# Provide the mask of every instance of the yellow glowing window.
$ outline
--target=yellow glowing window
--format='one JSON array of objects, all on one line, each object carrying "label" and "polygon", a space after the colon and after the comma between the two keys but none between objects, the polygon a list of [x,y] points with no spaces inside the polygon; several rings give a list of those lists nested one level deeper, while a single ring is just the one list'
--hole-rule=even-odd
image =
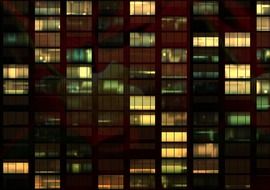
[{"label": "yellow glowing window", "polygon": [[155,110],[155,96],[130,96],[130,110]]},{"label": "yellow glowing window", "polygon": [[256,85],[256,93],[259,94],[269,94],[270,92],[270,81],[268,80],[257,80]]},{"label": "yellow glowing window", "polygon": [[201,36],[203,37],[193,37],[193,46],[196,47],[218,47],[219,45],[219,37],[207,37]]},{"label": "yellow glowing window", "polygon": [[193,147],[193,153],[194,157],[218,157],[218,144],[210,143],[203,143],[199,144],[194,144]]},{"label": "yellow glowing window", "polygon": [[4,80],[3,84],[4,90],[4,94],[28,94],[29,84],[27,80],[20,80],[16,79],[18,80]]},{"label": "yellow glowing window", "polygon": [[230,79],[236,78],[234,79],[239,78],[250,78],[250,65],[238,64],[239,65],[233,64],[228,64],[230,65],[225,65],[225,78],[232,78]]},{"label": "yellow glowing window", "polygon": [[155,114],[153,113],[131,113],[130,118],[130,123],[131,125],[148,126],[154,126],[155,124]]},{"label": "yellow glowing window", "polygon": [[4,162],[3,165],[3,173],[6,174],[25,174],[29,172],[29,166],[28,162]]},{"label": "yellow glowing window", "polygon": [[186,160],[182,160],[178,159],[177,160],[173,159],[162,159],[161,172],[164,173],[183,173],[187,172],[187,164]]},{"label": "yellow glowing window", "polygon": [[89,66],[82,66],[78,67],[67,67],[67,78],[78,78],[91,79],[92,77],[92,68]]},{"label": "yellow glowing window", "polygon": [[36,17],[35,20],[35,31],[59,31],[60,29],[60,18],[58,17],[44,17],[46,18],[40,17]]},{"label": "yellow glowing window", "polygon": [[155,15],[155,2],[153,1],[130,1],[130,15]]},{"label": "yellow glowing window", "polygon": [[238,32],[239,33],[235,32],[230,32],[232,33],[225,33],[225,47],[250,47],[250,33]]},{"label": "yellow glowing window", "polygon": [[187,132],[162,132],[162,142],[186,142],[187,140]]},{"label": "yellow glowing window", "polygon": [[256,11],[257,15],[269,15],[270,13],[270,2],[268,1],[262,2],[264,1],[257,1]]},{"label": "yellow glowing window", "polygon": [[10,64],[12,65],[4,65],[3,72],[3,78],[15,79],[22,78],[28,78],[29,73],[28,69],[28,65],[16,65]]},{"label": "yellow glowing window", "polygon": [[35,175],[35,189],[60,189],[60,176],[58,175]]},{"label": "yellow glowing window", "polygon": [[225,94],[250,94],[250,90],[251,86],[250,85],[250,81],[225,81]]},{"label": "yellow glowing window", "polygon": [[174,145],[169,144],[165,144],[165,146],[163,143],[161,152],[162,154],[162,158],[183,158],[187,157],[187,150],[186,146],[180,145],[182,144],[178,145],[172,144]]},{"label": "yellow glowing window", "polygon": [[68,1],[66,2],[67,8],[67,15],[91,15],[92,13],[92,2],[90,1]]},{"label": "yellow glowing window", "polygon": [[256,30],[259,31],[270,31],[270,17],[257,17],[256,20]]}]

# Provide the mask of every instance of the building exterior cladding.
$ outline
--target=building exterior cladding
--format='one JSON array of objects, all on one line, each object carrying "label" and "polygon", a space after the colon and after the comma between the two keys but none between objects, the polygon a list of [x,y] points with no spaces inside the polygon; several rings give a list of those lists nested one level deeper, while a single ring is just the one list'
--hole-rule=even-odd
[{"label": "building exterior cladding", "polygon": [[1,5],[1,74],[2,126],[0,131],[1,147],[0,168],[1,174],[1,190],[27,190],[50,189],[56,190],[125,189],[171,189],[262,190],[267,189],[270,176],[270,76],[269,68],[270,58],[270,1],[241,0],[66,0],[2,0]]}]

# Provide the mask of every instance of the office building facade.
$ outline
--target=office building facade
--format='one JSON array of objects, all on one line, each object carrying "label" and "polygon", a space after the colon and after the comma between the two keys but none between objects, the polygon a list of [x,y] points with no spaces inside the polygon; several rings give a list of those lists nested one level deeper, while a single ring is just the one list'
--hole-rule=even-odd
[{"label": "office building facade", "polygon": [[270,1],[255,0],[101,0],[2,0],[1,5],[1,74],[2,126],[0,131],[1,139],[1,190],[32,190],[45,189],[62,190],[119,189],[130,190],[171,189],[260,190],[267,189],[270,176],[270,77],[269,69],[270,57]]}]

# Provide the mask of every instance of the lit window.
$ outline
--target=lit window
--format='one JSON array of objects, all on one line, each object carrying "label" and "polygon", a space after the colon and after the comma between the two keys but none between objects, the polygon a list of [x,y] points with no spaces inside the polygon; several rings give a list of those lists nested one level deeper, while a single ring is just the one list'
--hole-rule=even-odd
[{"label": "lit window", "polygon": [[35,62],[38,63],[59,63],[60,61],[60,49],[48,48],[35,48]]},{"label": "lit window", "polygon": [[269,94],[270,92],[270,81],[268,80],[257,80],[256,85],[256,93],[259,94]]},{"label": "lit window", "polygon": [[60,189],[60,176],[58,175],[35,175],[35,189]]},{"label": "lit window", "polygon": [[186,160],[182,160],[178,159],[177,160],[173,159],[162,159],[161,168],[161,172],[164,173],[169,173],[167,174],[174,173],[186,173],[187,171],[187,164]]},{"label": "lit window", "polygon": [[250,82],[251,81],[225,81],[225,94],[250,94],[251,87]]},{"label": "lit window", "polygon": [[67,15],[91,15],[92,13],[92,2],[90,1],[69,1],[69,0],[66,2],[67,8]]},{"label": "lit window", "polygon": [[269,15],[270,13],[270,2],[268,1],[262,2],[264,1],[257,1],[257,5],[256,9],[257,15]]},{"label": "lit window", "polygon": [[28,162],[3,162],[3,173],[6,174],[25,174],[29,172],[29,166]]},{"label": "lit window", "polygon": [[50,17],[46,18],[42,17],[36,17],[35,20],[35,31],[59,31],[60,29],[60,18],[58,17]]},{"label": "lit window", "polygon": [[219,167],[218,160],[216,159],[197,159],[193,161],[193,173],[196,174],[215,174],[219,173]]},{"label": "lit window", "polygon": [[258,49],[257,52],[257,60],[262,63],[266,63],[270,62],[270,49],[266,48],[262,49]]},{"label": "lit window", "polygon": [[229,64],[225,65],[225,78],[235,79],[238,78],[250,78],[250,65],[238,64],[239,65],[233,64]]},{"label": "lit window", "polygon": [[155,110],[155,96],[130,96],[130,110]]},{"label": "lit window", "polygon": [[165,31],[186,31],[187,29],[187,18],[185,17],[163,17],[162,20],[162,30]]},{"label": "lit window", "polygon": [[235,32],[230,32],[232,33],[225,33],[225,47],[250,47],[250,33],[238,32],[239,33]]},{"label": "lit window", "polygon": [[155,113],[149,112],[146,112],[142,113],[130,113],[130,125],[147,126],[154,126],[155,124]]},{"label": "lit window", "polygon": [[130,173],[142,174],[146,174],[155,173],[155,160],[151,159],[139,159],[137,160],[131,160],[130,163]]},{"label": "lit window", "polygon": [[123,81],[117,80],[100,80],[98,83],[100,84],[98,85],[99,89],[98,89],[100,94],[123,94],[124,92],[124,86]]},{"label": "lit window", "polygon": [[187,140],[187,132],[162,132],[162,137],[161,135],[162,140],[160,141],[165,142],[186,142]]},{"label": "lit window", "polygon": [[174,48],[163,48],[161,53],[162,55],[161,61],[164,63],[166,62],[170,63],[174,63],[185,62],[187,61],[187,51],[186,49]]},{"label": "lit window", "polygon": [[193,46],[196,47],[218,47],[219,45],[219,37],[217,36],[199,36],[199,34],[196,34],[193,38]]},{"label": "lit window", "polygon": [[7,47],[22,46],[28,46],[29,44],[29,35],[28,37],[27,33],[19,32],[10,32],[8,33],[3,33],[3,45]]},{"label": "lit window", "polygon": [[202,143],[200,144],[194,144],[193,147],[193,156],[196,157],[218,157],[218,153],[219,149],[218,148],[218,144],[208,143]]},{"label": "lit window", "polygon": [[4,90],[4,94],[28,94],[29,86],[28,86],[29,84],[27,80],[21,80],[15,79],[17,80],[4,80],[3,84]]},{"label": "lit window", "polygon": [[162,145],[161,154],[162,158],[183,158],[187,157],[187,149],[186,144],[164,144]]},{"label": "lit window", "polygon": [[[161,90],[162,94],[183,94],[187,92],[187,82],[184,80],[163,80],[162,83],[162,88]],[[164,79],[166,77],[168,77],[163,75]]]},{"label": "lit window", "polygon": [[68,49],[67,52],[67,56],[66,54],[67,60],[67,62],[70,63],[78,63],[82,62],[87,63],[91,63],[92,61],[92,49],[88,48],[88,49],[79,48],[75,48],[73,49]]},{"label": "lit window", "polygon": [[35,1],[35,15],[60,15],[60,1],[45,1],[37,0],[39,1]]},{"label": "lit window", "polygon": [[227,124],[230,125],[234,126],[237,125],[250,125],[251,121],[250,113],[246,112],[231,112],[233,113],[228,113],[227,116]]},{"label": "lit window", "polygon": [[130,46],[133,47],[151,47],[155,46],[155,33],[137,32],[135,32],[130,33]]},{"label": "lit window", "polygon": [[84,66],[74,67],[68,66],[67,69],[67,78],[74,79],[91,79],[92,77],[92,70],[91,66]]},{"label": "lit window", "polygon": [[177,126],[186,125],[187,123],[187,113],[185,112],[162,112],[162,126]]},{"label": "lit window", "polygon": [[270,104],[269,97],[267,96],[258,96],[256,99],[256,106],[257,110],[268,110],[270,108]]},{"label": "lit window", "polygon": [[28,65],[16,65],[11,64],[7,65],[4,65],[3,72],[3,78],[8,79],[15,79],[24,78],[28,78]]},{"label": "lit window", "polygon": [[259,31],[270,31],[270,17],[257,17],[256,20],[256,30]]},{"label": "lit window", "polygon": [[153,1],[130,1],[130,15],[155,15],[155,2]]},{"label": "lit window", "polygon": [[98,189],[124,189],[124,176],[122,175],[99,175],[98,178]]},{"label": "lit window", "polygon": [[214,1],[209,1],[207,2],[194,2],[193,5],[193,14],[196,15],[217,15],[219,10],[218,2]]}]

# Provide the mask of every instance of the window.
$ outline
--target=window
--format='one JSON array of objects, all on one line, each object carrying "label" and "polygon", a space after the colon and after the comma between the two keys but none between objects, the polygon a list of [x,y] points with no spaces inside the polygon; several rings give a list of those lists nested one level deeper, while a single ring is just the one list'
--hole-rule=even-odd
[{"label": "window", "polygon": [[130,15],[155,15],[155,2],[153,1],[130,1]]},{"label": "window", "polygon": [[250,78],[250,65],[238,64],[226,64],[225,67],[225,78],[231,79],[236,78]]},{"label": "window", "polygon": [[225,94],[250,94],[251,90],[251,85],[250,81],[225,81]]},{"label": "window", "polygon": [[149,112],[145,112],[139,113],[141,112],[137,113],[138,112],[134,113],[130,113],[130,125],[148,126],[154,126],[155,124],[155,113]]},{"label": "window", "polygon": [[173,63],[186,62],[187,60],[187,51],[186,49],[174,48],[163,48],[161,54],[162,54],[162,58],[161,59],[162,63]]},{"label": "window", "polygon": [[268,96],[257,96],[256,101],[256,106],[257,110],[269,110],[270,106],[270,100]]},{"label": "window", "polygon": [[35,31],[59,31],[60,29],[60,18],[58,17],[35,17]]},{"label": "window", "polygon": [[193,46],[196,47],[218,47],[219,45],[219,37],[217,35],[203,34],[194,34],[193,39]]},{"label": "window", "polygon": [[218,160],[216,159],[195,159],[197,160],[193,160],[193,173],[196,174],[214,174],[219,172],[219,167]]},{"label": "window", "polygon": [[66,3],[67,9],[67,15],[91,15],[92,13],[92,2],[90,1],[72,1],[68,0]]},{"label": "window", "polygon": [[91,79],[92,77],[92,70],[91,66],[77,66],[79,67],[73,66],[75,67],[71,66],[68,66],[67,69],[67,78],[72,79]]},{"label": "window", "polygon": [[58,175],[35,175],[35,189],[60,189],[60,176]]},{"label": "window", "polygon": [[235,32],[227,33],[229,32],[225,33],[225,47],[250,47],[250,33],[238,32],[239,33]]},{"label": "window", "polygon": [[270,92],[270,81],[268,80],[257,80],[256,83],[256,93],[259,94],[269,94]]},{"label": "window", "polygon": [[19,32],[11,32],[13,33],[9,32],[11,33],[3,33],[3,44],[5,47],[20,46],[28,46],[29,44],[29,35],[28,37],[27,33]]},{"label": "window", "polygon": [[45,1],[37,0],[39,1],[35,1],[35,15],[60,15],[60,2],[58,1]]},{"label": "window", "polygon": [[162,126],[179,126],[186,125],[187,123],[187,113],[185,112],[162,112]]},{"label": "window", "polygon": [[256,30],[259,31],[270,31],[270,17],[257,17],[256,20]]},{"label": "window", "polygon": [[268,1],[257,1],[257,4],[256,9],[257,15],[269,15],[270,13],[270,2]]},{"label": "window", "polygon": [[98,178],[98,189],[124,189],[124,176],[122,175],[99,175]]},{"label": "window", "polygon": [[167,144],[162,144],[161,154],[162,158],[183,158],[187,157],[187,148],[186,144],[180,144],[176,143],[172,144],[166,143]]},{"label": "window", "polygon": [[243,125],[250,125],[251,121],[251,118],[250,113],[246,112],[232,112],[227,114],[227,124],[232,126]]},{"label": "window", "polygon": [[187,132],[162,132],[161,139],[162,137],[161,142],[186,142],[187,140]]},{"label": "window", "polygon": [[75,48],[73,49],[67,49],[67,62],[70,63],[78,63],[82,62],[85,63],[91,63],[92,61],[92,49],[89,48],[85,49],[79,48]]},{"label": "window", "polygon": [[163,31],[186,31],[187,29],[187,18],[185,17],[163,17],[161,21],[162,21],[162,26],[161,26]]},{"label": "window", "polygon": [[133,47],[151,47],[155,46],[155,33],[137,32],[135,32],[130,33],[130,46]]},{"label": "window", "polygon": [[200,2],[196,2],[196,0],[193,4],[193,14],[196,15],[217,15],[219,10],[218,3],[219,2],[214,1]]},{"label": "window", "polygon": [[6,174],[25,174],[29,172],[29,166],[28,162],[8,162],[4,161],[3,164],[3,173]]},{"label": "window", "polygon": [[155,96],[130,96],[130,110],[155,110]]},{"label": "window", "polygon": [[28,73],[29,73],[28,69],[28,65],[20,65],[11,64],[7,65],[4,65],[3,72],[3,78],[14,79],[24,78],[28,78]]},{"label": "window", "polygon": [[164,173],[169,174],[186,173],[187,171],[187,164],[186,160],[182,159],[162,159],[161,168],[161,172]]},{"label": "window", "polygon": [[218,153],[219,149],[218,148],[218,144],[208,143],[201,143],[199,144],[193,144],[193,156],[196,157],[206,157],[210,158],[209,157],[213,158],[214,157],[218,157]]},{"label": "window", "polygon": [[142,174],[152,174],[150,173],[154,174],[155,172],[155,160],[153,159],[138,159],[136,160],[131,160],[130,163],[130,173],[135,174],[137,173]]},{"label": "window", "polygon": [[27,80],[19,80],[15,79],[17,80],[4,80],[3,84],[4,90],[4,94],[28,94],[28,90],[29,86],[27,85],[29,85]]},{"label": "window", "polygon": [[60,61],[60,50],[58,47],[57,49],[53,48],[35,48],[35,62],[38,63],[59,63]]}]

